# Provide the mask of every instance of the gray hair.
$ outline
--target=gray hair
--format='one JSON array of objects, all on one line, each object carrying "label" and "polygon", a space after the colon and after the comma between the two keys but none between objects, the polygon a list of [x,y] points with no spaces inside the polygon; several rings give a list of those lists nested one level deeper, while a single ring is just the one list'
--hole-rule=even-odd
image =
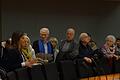
[{"label": "gray hair", "polygon": [[108,35],[105,40],[108,41],[106,40],[112,39],[113,43],[114,42],[115,44],[116,40],[115,36],[111,35]]},{"label": "gray hair", "polygon": [[56,37],[51,37],[50,39],[50,43],[51,41],[55,41],[58,45],[58,41]]},{"label": "gray hair", "polygon": [[69,28],[68,27],[67,32],[73,32],[71,33],[75,34],[75,30],[73,28]]},{"label": "gray hair", "polygon": [[79,37],[79,41],[80,40],[84,37],[89,35],[86,33],[81,33]]},{"label": "gray hair", "polygon": [[40,31],[40,33],[44,33],[42,32],[49,34],[50,33],[48,28],[41,28]]}]

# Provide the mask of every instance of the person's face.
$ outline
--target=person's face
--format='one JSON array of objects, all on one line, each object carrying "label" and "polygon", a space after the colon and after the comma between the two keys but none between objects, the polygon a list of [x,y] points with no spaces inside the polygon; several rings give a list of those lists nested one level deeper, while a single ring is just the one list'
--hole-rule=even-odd
[{"label": "person's face", "polygon": [[116,43],[116,45],[120,47],[120,40],[117,40]]},{"label": "person's face", "polygon": [[40,36],[42,40],[46,41],[47,40],[49,35],[45,32],[41,32],[43,33],[40,33]]},{"label": "person's face", "polygon": [[67,35],[67,39],[68,41],[73,40],[74,36],[74,33],[72,32],[67,32],[66,35]]},{"label": "person's face", "polygon": [[112,38],[109,38],[106,42],[109,47],[112,46],[113,46],[114,43]]},{"label": "person's face", "polygon": [[24,48],[28,48],[29,44],[29,41],[27,37],[27,35],[26,37],[25,35],[21,37],[19,41],[19,43],[22,49],[23,48],[26,49]]},{"label": "person's face", "polygon": [[86,36],[82,37],[82,42],[87,43],[91,42],[90,41],[90,37],[89,36]]},{"label": "person's face", "polygon": [[57,45],[56,41],[51,41],[51,43],[54,49]]}]

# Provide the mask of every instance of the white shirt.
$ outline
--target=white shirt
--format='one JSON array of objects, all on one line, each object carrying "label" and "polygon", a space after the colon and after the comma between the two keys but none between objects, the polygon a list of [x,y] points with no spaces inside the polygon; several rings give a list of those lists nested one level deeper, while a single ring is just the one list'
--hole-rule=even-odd
[{"label": "white shirt", "polygon": [[48,50],[47,43],[44,43],[45,54],[48,54]]}]

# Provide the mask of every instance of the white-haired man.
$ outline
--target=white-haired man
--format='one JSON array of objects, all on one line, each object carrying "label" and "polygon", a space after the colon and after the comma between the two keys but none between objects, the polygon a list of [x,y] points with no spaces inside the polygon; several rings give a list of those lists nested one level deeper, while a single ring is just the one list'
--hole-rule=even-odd
[{"label": "white-haired man", "polygon": [[60,49],[60,51],[58,55],[56,60],[58,61],[65,60],[74,60],[77,55],[78,55],[77,44],[74,39],[75,31],[73,28],[68,28],[66,34],[66,38],[64,41],[63,39],[60,45],[59,51]]},{"label": "white-haired man", "polygon": [[[53,49],[51,44],[48,39],[49,37],[49,35],[50,33],[48,28],[41,28],[40,31],[40,36],[39,40],[33,42],[33,47],[35,51],[36,54],[45,55],[53,55]],[[45,56],[44,56],[44,59],[48,58]],[[42,57],[43,59],[43,56],[41,56]]]}]

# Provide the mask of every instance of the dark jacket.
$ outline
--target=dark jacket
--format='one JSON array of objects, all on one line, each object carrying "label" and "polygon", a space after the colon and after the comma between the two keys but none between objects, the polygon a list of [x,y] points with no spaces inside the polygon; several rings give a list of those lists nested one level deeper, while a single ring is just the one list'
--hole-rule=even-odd
[{"label": "dark jacket", "polygon": [[3,54],[1,65],[7,72],[12,71],[18,68],[21,68],[22,67],[21,64],[23,61],[23,59],[20,52],[19,53],[18,49],[4,49],[4,56]]},{"label": "dark jacket", "polygon": [[[77,43],[73,40],[71,41],[63,40],[61,43],[60,47],[59,48],[60,51],[59,52],[56,59],[57,61],[64,60],[71,60],[75,59],[78,54],[78,47]],[[62,52],[62,49],[64,45],[66,42],[70,43],[68,50],[64,52],[63,50]]]},{"label": "dark jacket", "polygon": [[89,45],[84,46],[80,41],[79,46],[79,58],[89,57],[89,58],[93,57],[94,52],[93,51]]}]

